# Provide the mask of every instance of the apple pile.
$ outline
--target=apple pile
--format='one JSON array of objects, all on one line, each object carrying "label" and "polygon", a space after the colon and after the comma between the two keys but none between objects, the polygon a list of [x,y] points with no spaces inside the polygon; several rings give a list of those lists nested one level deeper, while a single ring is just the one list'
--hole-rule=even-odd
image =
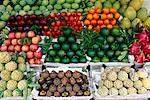
[{"label": "apple pile", "polygon": [[36,35],[33,31],[29,31],[27,32],[10,32],[8,36],[8,39],[5,39],[3,44],[0,48],[0,50],[4,52],[5,51],[11,52],[15,52],[19,53],[24,52],[26,53],[27,59],[26,58],[27,62],[29,62],[31,64],[39,64],[41,63],[42,53],[43,52],[39,51],[38,43],[42,40],[40,36],[41,35]]}]

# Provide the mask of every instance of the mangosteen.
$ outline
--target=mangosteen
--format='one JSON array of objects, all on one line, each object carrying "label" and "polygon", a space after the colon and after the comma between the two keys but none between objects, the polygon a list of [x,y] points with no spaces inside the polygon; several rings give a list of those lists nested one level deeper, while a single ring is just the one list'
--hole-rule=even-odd
[{"label": "mangosteen", "polygon": [[76,82],[81,85],[84,83],[82,79],[83,78],[78,78],[77,77]]},{"label": "mangosteen", "polygon": [[58,92],[54,92],[54,96],[56,97],[60,97],[60,93]]},{"label": "mangosteen", "polygon": [[23,16],[23,19],[26,20],[30,19],[30,16],[27,14]]},{"label": "mangosteen", "polygon": [[16,20],[21,20],[22,18],[22,16],[21,15],[17,15],[16,18]]},{"label": "mangosteen", "polygon": [[75,78],[71,77],[70,80],[70,82],[72,85],[76,83],[76,82]]},{"label": "mangosteen", "polygon": [[43,77],[40,77],[40,79],[38,81],[39,84],[41,85],[45,83],[45,81]]},{"label": "mangosteen", "polygon": [[37,15],[33,14],[29,17],[34,20],[35,19],[37,18]]},{"label": "mangosteen", "polygon": [[65,74],[66,77],[69,78],[72,76],[72,71],[68,70]]},{"label": "mangosteen", "polygon": [[9,21],[14,21],[15,20],[15,16],[10,16],[9,19]]},{"label": "mangosteen", "polygon": [[56,85],[57,86],[58,85],[62,82],[61,81],[59,78],[55,78],[53,82],[55,86]]},{"label": "mangosteen", "polygon": [[59,71],[58,73],[58,77],[61,78],[65,77],[64,76],[64,71]]},{"label": "mangosteen", "polygon": [[84,92],[84,96],[90,96],[90,90],[88,90]]},{"label": "mangosteen", "polygon": [[47,84],[45,82],[42,86],[42,89],[45,91],[47,91],[49,88]]},{"label": "mangosteen", "polygon": [[83,80],[86,80],[87,78],[87,76],[83,74],[81,76]]},{"label": "mangosteen", "polygon": [[52,84],[51,86],[50,84],[49,91],[51,92],[55,92],[56,90],[56,86]]},{"label": "mangosteen", "polygon": [[73,77],[75,78],[79,78],[81,76],[80,72],[76,71],[74,72],[73,73]]},{"label": "mangosteen", "polygon": [[40,23],[42,26],[46,25],[46,19],[45,21],[44,19],[40,21]]},{"label": "mangosteen", "polygon": [[43,90],[39,92],[39,96],[46,96],[46,91]]},{"label": "mangosteen", "polygon": [[37,16],[37,19],[41,20],[44,19],[43,14],[42,16],[41,14]]},{"label": "mangosteen", "polygon": [[16,28],[19,30],[17,31],[21,31],[21,32],[25,30],[23,29],[25,28],[21,27]]},{"label": "mangosteen", "polygon": [[39,21],[37,20],[35,20],[34,23],[35,25],[39,25]]},{"label": "mangosteen", "polygon": [[74,92],[78,92],[80,90],[80,86],[78,84],[74,84],[73,89]]},{"label": "mangosteen", "polygon": [[49,76],[49,71],[45,70],[46,71],[41,72],[40,76],[44,78],[45,79],[47,79]]},{"label": "mangosteen", "polygon": [[65,85],[68,83],[68,79],[69,78],[65,77],[61,79],[62,84]]},{"label": "mangosteen", "polygon": [[73,91],[69,91],[69,96],[75,96],[76,94],[77,93]]},{"label": "mangosteen", "polygon": [[67,85],[66,83],[66,91],[69,91],[67,92],[72,91],[72,85],[68,83]]},{"label": "mangosteen", "polygon": [[77,92],[77,96],[83,96],[83,92],[84,91],[80,90]]},{"label": "mangosteen", "polygon": [[88,84],[84,83],[81,87],[83,90],[87,90],[88,88]]},{"label": "mangosteen", "polygon": [[57,90],[60,94],[61,93],[65,91],[65,86],[64,88],[63,84],[59,84],[57,88]]},{"label": "mangosteen", "polygon": [[57,72],[56,71],[52,71],[50,74],[51,79],[52,78],[56,78],[57,76]]},{"label": "mangosteen", "polygon": [[49,76],[46,80],[46,83],[49,85],[53,83],[53,81]]},{"label": "mangosteen", "polygon": [[51,97],[49,96],[53,96],[53,93],[51,91],[47,91],[46,96]]},{"label": "mangosteen", "polygon": [[62,96],[65,97],[69,96],[69,93],[65,91],[65,92],[62,93]]}]

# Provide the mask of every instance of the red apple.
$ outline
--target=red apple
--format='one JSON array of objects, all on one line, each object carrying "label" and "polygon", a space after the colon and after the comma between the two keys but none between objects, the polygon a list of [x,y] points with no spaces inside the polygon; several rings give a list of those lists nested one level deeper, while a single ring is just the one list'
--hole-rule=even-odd
[{"label": "red apple", "polygon": [[42,52],[34,52],[34,56],[38,59],[41,59],[42,57]]},{"label": "red apple", "polygon": [[30,45],[30,49],[32,52],[36,52],[38,49],[38,45],[32,45],[34,44]]},{"label": "red apple", "polygon": [[21,32],[16,32],[15,37],[18,39],[22,38],[21,37]]},{"label": "red apple", "polygon": [[34,59],[30,59],[29,62],[31,64],[35,64],[35,60]]},{"label": "red apple", "polygon": [[33,38],[35,35],[36,34],[32,31],[29,31],[28,33],[28,37]]},{"label": "red apple", "polygon": [[29,58],[30,59],[34,57],[33,52],[32,51],[28,51],[27,54],[27,58]]},{"label": "red apple", "polygon": [[7,47],[8,46],[4,45],[0,47],[0,50],[3,52],[7,51]]},{"label": "red apple", "polygon": [[39,42],[39,38],[37,37],[33,37],[32,40],[32,44],[38,44]]},{"label": "red apple", "polygon": [[35,64],[41,64],[41,59],[36,59],[35,62]]},{"label": "red apple", "polygon": [[12,39],[11,43],[13,44],[11,45],[17,45],[18,40],[16,39]]},{"label": "red apple", "polygon": [[21,46],[20,45],[16,45],[15,48],[15,49],[17,52],[21,52]]},{"label": "red apple", "polygon": [[25,38],[27,34],[26,32],[22,32],[21,34],[21,38]]},{"label": "red apple", "polygon": [[11,40],[9,39],[5,40],[4,39],[4,43],[7,47],[8,46],[11,44]]},{"label": "red apple", "polygon": [[22,46],[22,51],[27,52],[29,51],[29,46],[25,45]]},{"label": "red apple", "polygon": [[23,44],[20,39],[16,42],[20,45],[24,45]]},{"label": "red apple", "polygon": [[13,52],[14,52],[14,47],[15,46],[11,45],[8,47],[8,51]]},{"label": "red apple", "polygon": [[15,37],[15,33],[14,32],[10,32],[8,36],[9,39],[14,39]]}]

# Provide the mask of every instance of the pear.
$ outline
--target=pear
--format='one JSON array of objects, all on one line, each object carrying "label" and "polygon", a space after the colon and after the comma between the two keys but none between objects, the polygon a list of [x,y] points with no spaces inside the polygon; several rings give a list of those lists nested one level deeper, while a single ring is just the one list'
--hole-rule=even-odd
[{"label": "pear", "polygon": [[133,20],[136,16],[136,12],[133,7],[129,6],[126,10],[124,14],[125,17],[131,19],[129,20]]}]

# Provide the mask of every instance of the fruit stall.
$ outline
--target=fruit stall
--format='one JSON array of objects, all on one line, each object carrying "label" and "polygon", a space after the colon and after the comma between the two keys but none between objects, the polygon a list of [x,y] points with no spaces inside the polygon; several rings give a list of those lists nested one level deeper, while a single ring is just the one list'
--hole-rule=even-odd
[{"label": "fruit stall", "polygon": [[0,99],[3,100],[115,100],[148,100],[150,97],[150,0],[1,0],[0,3]]}]

